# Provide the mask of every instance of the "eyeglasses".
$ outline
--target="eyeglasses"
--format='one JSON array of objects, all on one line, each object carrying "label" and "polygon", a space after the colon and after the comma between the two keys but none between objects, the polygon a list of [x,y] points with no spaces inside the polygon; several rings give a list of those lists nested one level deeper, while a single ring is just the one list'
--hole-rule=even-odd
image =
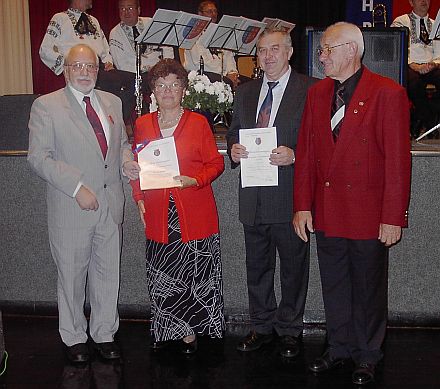
[{"label": "eyeglasses", "polygon": [[155,85],[155,91],[160,93],[166,91],[164,90],[169,90],[173,92],[178,92],[182,87],[182,85],[178,82],[174,82],[170,85],[164,84],[163,83],[159,83]]},{"label": "eyeglasses", "polygon": [[63,66],[69,67],[71,68],[73,72],[78,72],[78,73],[84,70],[84,68],[87,72],[92,73],[94,73],[98,71],[98,65],[90,63],[83,63],[75,62],[77,63],[70,64],[66,64]]},{"label": "eyeglasses", "polygon": [[340,47],[351,43],[353,42],[347,42],[345,43],[344,43],[332,46],[317,47],[316,51],[318,55],[319,56],[321,56],[324,52],[326,55],[330,55],[335,48]]},{"label": "eyeglasses", "polygon": [[136,7],[131,6],[129,7],[121,7],[118,9],[122,12],[132,12],[136,9],[138,8]]}]

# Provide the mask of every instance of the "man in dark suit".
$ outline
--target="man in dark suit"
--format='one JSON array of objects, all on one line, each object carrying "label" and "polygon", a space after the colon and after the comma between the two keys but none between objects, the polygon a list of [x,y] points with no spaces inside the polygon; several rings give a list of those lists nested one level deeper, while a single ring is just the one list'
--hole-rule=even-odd
[{"label": "man in dark suit", "polygon": [[[257,50],[260,65],[265,72],[264,78],[244,84],[238,88],[234,103],[233,119],[227,135],[228,153],[231,159],[233,169],[239,165],[242,158],[247,158],[248,153],[245,147],[239,143],[239,129],[276,126],[277,146],[270,156],[270,163],[278,167],[278,186],[268,186],[239,188],[239,217],[244,226],[249,307],[252,328],[250,332],[238,346],[238,350],[246,352],[258,349],[264,344],[272,341],[274,330],[280,337],[280,354],[285,357],[296,357],[300,351],[299,338],[303,329],[303,317],[307,288],[309,267],[308,260],[308,246],[296,236],[291,224],[293,191],[293,170],[295,159],[294,150],[307,90],[314,80],[295,72],[289,65],[293,50],[290,35],[282,30],[265,30],[258,39]],[[280,260],[281,300],[277,306],[274,290],[275,253],[277,249]],[[269,112],[267,103],[269,96],[271,102]],[[262,114],[266,107],[266,115]]]},{"label": "man in dark suit", "polygon": [[[72,47],[66,54],[64,65],[65,88],[40,97],[33,104],[30,115],[28,161],[33,169],[47,184],[48,229],[51,252],[58,270],[58,293],[59,331],[70,361],[82,363],[89,360],[87,341],[89,332],[94,347],[104,359],[116,359],[120,357],[120,351],[113,339],[119,324],[117,305],[119,289],[119,269],[124,201],[122,175],[135,180],[138,176],[139,167],[133,158],[128,142],[122,117],[121,100],[112,94],[94,89],[98,70],[98,57],[89,45],[80,44]],[[87,284],[91,309],[89,331],[84,311]]]},{"label": "man in dark suit", "polygon": [[406,213],[409,199],[410,181],[409,105],[405,89],[393,81],[370,71],[360,63],[364,50],[363,35],[357,26],[347,23],[336,23],[324,32],[318,52],[327,77],[313,86],[309,91],[304,112],[297,149],[294,195],[294,228],[302,240],[308,242],[308,232],[316,231],[316,238],[327,327],[328,349],[308,367],[313,373],[320,373],[342,365],[345,359],[352,358],[356,365],[352,378],[355,384],[367,384],[374,381],[376,365],[382,356],[381,347],[385,334],[387,314],[387,248],[400,240],[402,227],[406,225]]}]

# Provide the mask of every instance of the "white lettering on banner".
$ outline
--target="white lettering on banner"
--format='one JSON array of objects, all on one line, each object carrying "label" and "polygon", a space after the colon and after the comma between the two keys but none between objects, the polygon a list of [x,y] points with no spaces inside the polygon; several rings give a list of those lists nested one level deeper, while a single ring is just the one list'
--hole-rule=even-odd
[{"label": "white lettering on banner", "polygon": [[374,0],[363,0],[362,3],[362,11],[364,12],[368,10],[369,11],[373,11],[374,5]]}]

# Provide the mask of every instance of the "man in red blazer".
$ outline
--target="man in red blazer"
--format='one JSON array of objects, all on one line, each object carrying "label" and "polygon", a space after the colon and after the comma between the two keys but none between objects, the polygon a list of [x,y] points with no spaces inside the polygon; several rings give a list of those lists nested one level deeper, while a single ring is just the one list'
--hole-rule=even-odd
[{"label": "man in red blazer", "polygon": [[364,49],[363,37],[359,27],[342,21],[329,27],[322,36],[318,53],[327,77],[314,85],[309,91],[303,116],[296,153],[296,164],[294,176],[294,228],[300,238],[307,242],[309,232],[315,232],[320,270],[327,327],[328,348],[323,355],[310,364],[309,369],[317,374],[342,365],[345,360],[351,358],[357,364],[352,376],[354,384],[367,384],[374,380],[376,365],[382,357],[381,346],[385,335],[387,314],[387,269],[388,247],[398,242],[401,236],[401,229],[407,225],[407,209],[409,200],[411,163],[409,133],[409,105],[405,89],[389,79],[369,71],[361,62]]}]

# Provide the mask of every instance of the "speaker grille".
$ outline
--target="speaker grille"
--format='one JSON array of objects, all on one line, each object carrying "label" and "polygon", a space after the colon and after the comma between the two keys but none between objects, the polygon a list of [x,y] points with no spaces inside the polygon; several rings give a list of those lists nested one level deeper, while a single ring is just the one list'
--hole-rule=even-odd
[{"label": "speaker grille", "polygon": [[[363,60],[363,64],[372,71],[390,78],[404,86],[406,85],[407,60],[408,51],[407,48],[408,43],[407,32],[407,28],[384,28],[380,29],[374,28],[361,28],[364,38],[365,50]],[[324,31],[323,29],[307,28],[308,56],[308,75],[321,79],[325,77],[322,64],[320,63],[316,51],[320,44],[320,39]]]}]

